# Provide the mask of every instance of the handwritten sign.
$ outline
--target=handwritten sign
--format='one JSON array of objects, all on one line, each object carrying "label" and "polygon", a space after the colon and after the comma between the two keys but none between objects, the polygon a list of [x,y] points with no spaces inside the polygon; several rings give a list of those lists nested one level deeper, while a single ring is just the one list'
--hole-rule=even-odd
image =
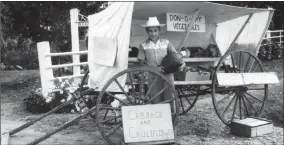
[{"label": "handwritten sign", "polygon": [[113,67],[114,65],[115,60],[117,51],[117,43],[116,39],[112,38],[100,37],[94,37],[94,51],[92,52],[95,52],[94,57],[94,59],[93,57],[95,63],[102,65]]},{"label": "handwritten sign", "polygon": [[171,115],[170,106],[169,104],[159,104],[155,105],[147,105],[127,106],[123,106],[122,109],[123,128],[124,130],[124,138],[126,143],[135,142],[147,142],[152,141],[173,140],[174,138],[174,133]]},{"label": "handwritten sign", "polygon": [[[184,32],[188,29],[189,24],[193,16],[193,15],[182,14],[178,13],[168,13],[166,14],[167,22],[167,31],[171,31]],[[201,15],[196,18],[196,19],[190,30],[192,32],[206,32],[205,18],[206,17]]]}]

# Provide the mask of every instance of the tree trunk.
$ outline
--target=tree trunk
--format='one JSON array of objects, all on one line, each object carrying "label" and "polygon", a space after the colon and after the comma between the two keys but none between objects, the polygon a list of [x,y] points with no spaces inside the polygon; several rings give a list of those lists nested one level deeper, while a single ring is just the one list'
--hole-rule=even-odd
[{"label": "tree trunk", "polygon": [[[2,20],[1,22],[2,15],[1,10],[2,12],[2,2],[0,2],[0,40],[1,38],[0,43],[0,51],[1,49],[2,50],[4,46],[4,42],[2,34]],[[0,63],[2,63],[2,59],[1,58]],[[2,56],[1,53],[1,51],[0,52],[0,56]]]},{"label": "tree trunk", "polygon": [[1,50],[3,46],[3,42],[2,29],[2,21],[1,20],[2,16],[2,12],[1,14],[2,10],[2,2],[0,2],[0,35],[1,39],[0,44]]},{"label": "tree trunk", "polygon": [[[1,1],[0,3],[0,40],[1,38],[0,43],[0,48],[3,49],[3,47],[7,46],[5,44],[5,42],[3,37],[2,26],[2,20],[1,22],[2,15],[2,7],[3,3]],[[1,51],[0,53],[1,55]]]}]

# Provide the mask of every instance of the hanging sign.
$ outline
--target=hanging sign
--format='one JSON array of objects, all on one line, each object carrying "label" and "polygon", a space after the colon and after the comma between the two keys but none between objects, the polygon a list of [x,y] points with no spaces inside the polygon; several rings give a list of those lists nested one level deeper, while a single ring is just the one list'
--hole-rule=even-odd
[{"label": "hanging sign", "polygon": [[135,142],[149,142],[154,141],[173,140],[174,138],[174,133],[171,114],[170,105],[168,104],[159,104],[155,105],[145,105],[127,106],[123,106],[122,109],[122,118],[123,122],[124,138],[126,143]]},{"label": "hanging sign", "polygon": [[[191,20],[194,15],[190,15],[177,13],[168,13],[166,14],[167,26],[167,31],[185,32],[187,30]],[[192,26],[190,30],[192,32],[206,32],[206,29],[205,16],[201,15],[199,15],[196,19]]]},{"label": "hanging sign", "polygon": [[94,37],[94,51],[91,51],[96,53],[92,56],[95,58],[93,58],[95,63],[102,65],[113,67],[114,65],[115,60],[117,51],[117,42],[115,38],[99,37]]}]

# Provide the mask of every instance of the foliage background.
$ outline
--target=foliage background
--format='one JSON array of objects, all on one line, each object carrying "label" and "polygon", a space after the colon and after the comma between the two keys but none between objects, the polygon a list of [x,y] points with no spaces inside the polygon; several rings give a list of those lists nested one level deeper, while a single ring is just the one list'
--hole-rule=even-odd
[{"label": "foliage background", "polygon": [[[97,2],[93,1],[87,2],[81,1],[77,1],[39,2],[28,2],[30,1],[22,2],[6,1],[4,2],[0,2],[0,11],[1,21],[0,25],[1,33],[1,39],[0,43],[1,51],[1,63],[13,65],[19,65],[25,68],[30,69],[34,69],[38,68],[37,56],[36,47],[36,42],[45,41],[51,42],[51,52],[70,51],[71,47],[70,16],[70,9],[75,8],[79,9],[81,14],[86,16],[91,14],[96,13],[102,10],[100,7],[105,2],[101,1]],[[27,59],[32,58],[32,61]]]}]

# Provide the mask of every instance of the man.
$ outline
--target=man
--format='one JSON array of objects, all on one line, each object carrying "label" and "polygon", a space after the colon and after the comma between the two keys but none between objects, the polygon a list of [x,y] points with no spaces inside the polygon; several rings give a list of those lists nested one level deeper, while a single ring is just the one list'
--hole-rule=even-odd
[{"label": "man", "polygon": [[[144,26],[149,37],[149,38],[139,46],[138,59],[140,64],[142,65],[146,63],[149,66],[157,68],[157,70],[163,73],[164,71],[161,65],[163,59],[167,54],[169,52],[177,52],[175,48],[173,46],[169,41],[170,40],[162,39],[159,36],[159,35],[161,27],[165,26],[165,24],[160,24],[156,17],[149,17],[149,19],[146,25],[142,25],[143,28]],[[155,83],[151,91],[150,92],[149,96],[152,97],[154,96],[165,87],[166,87],[166,82],[164,81],[160,78],[155,82],[153,82],[155,78],[154,77],[156,76],[150,75],[149,74],[149,79],[148,86],[151,86],[152,83]],[[161,95],[155,98],[152,102],[154,104],[167,100],[171,99],[172,95],[170,89],[168,89],[164,91],[163,95]],[[165,76],[173,85],[174,83],[174,77],[173,73],[169,73],[171,74],[165,74]],[[181,71],[185,66],[185,63],[183,63],[183,64],[180,68]]]}]

